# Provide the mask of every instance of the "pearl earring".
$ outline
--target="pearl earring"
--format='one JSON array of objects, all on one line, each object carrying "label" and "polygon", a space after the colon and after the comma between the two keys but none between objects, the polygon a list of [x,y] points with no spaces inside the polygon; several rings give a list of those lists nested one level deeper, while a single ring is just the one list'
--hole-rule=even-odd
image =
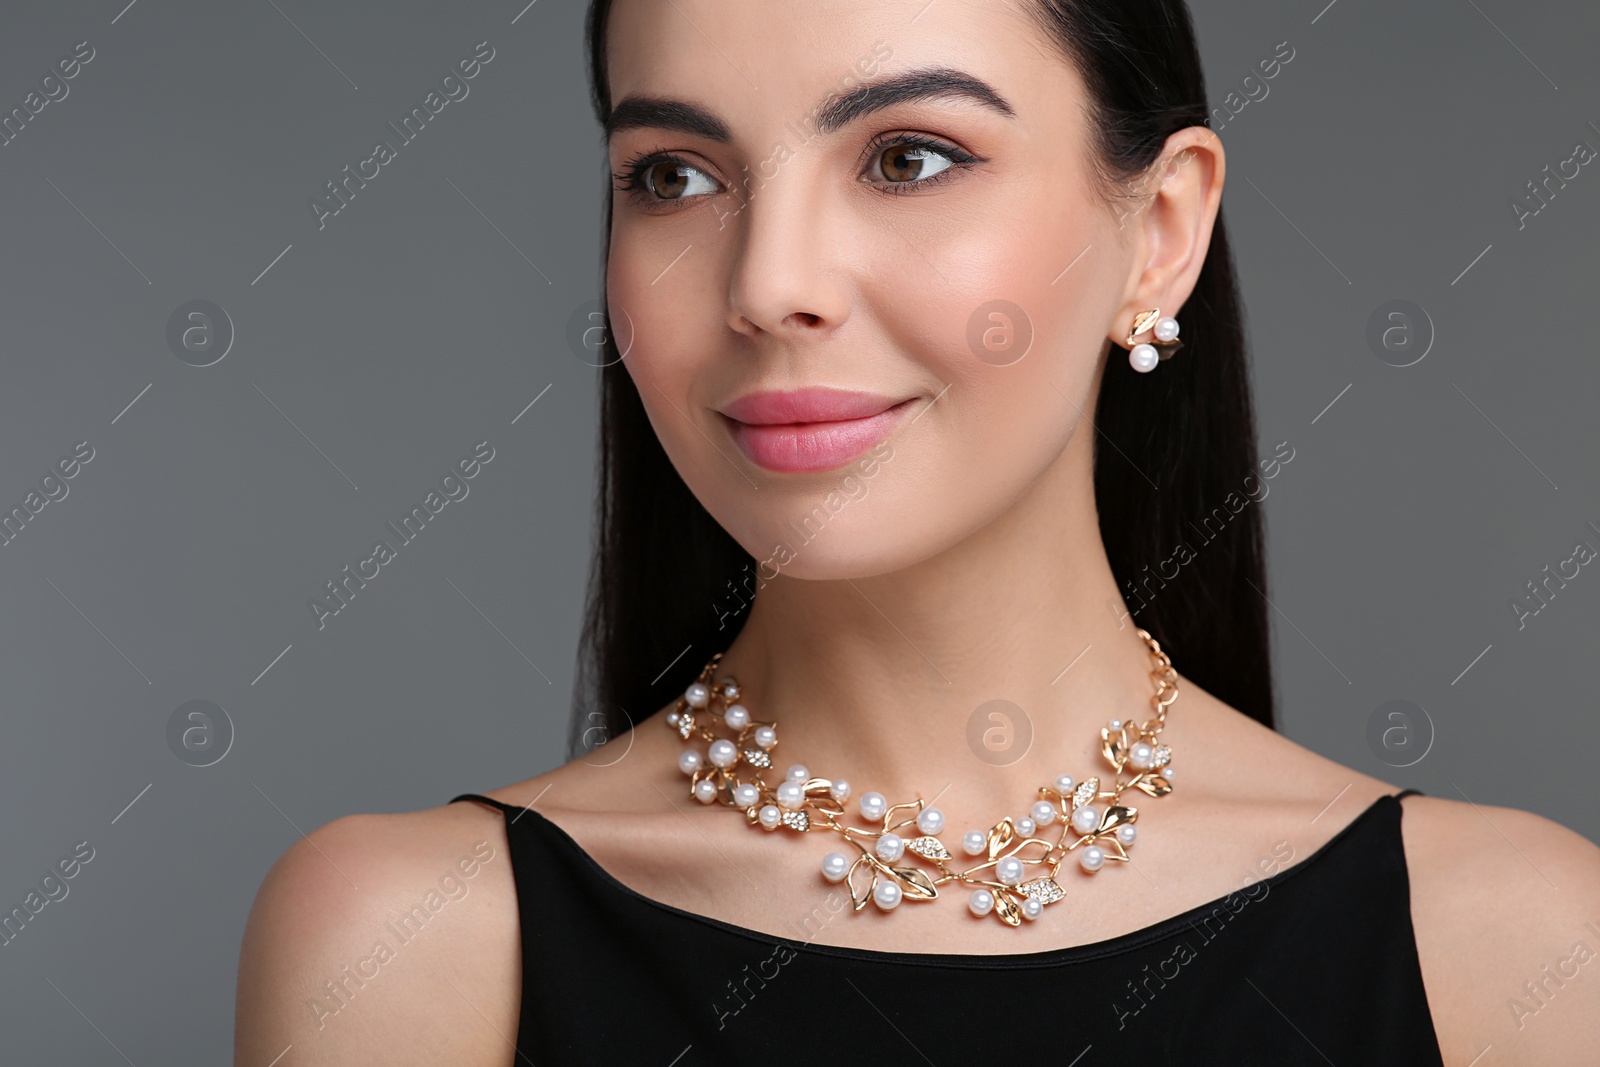
[{"label": "pearl earring", "polygon": [[1129,362],[1135,371],[1146,373],[1156,368],[1159,361],[1166,360],[1182,346],[1184,342],[1177,340],[1180,326],[1174,317],[1160,317],[1159,307],[1140,313],[1135,319],[1126,339],[1126,343],[1132,345],[1136,336],[1153,327],[1153,342],[1134,345],[1129,352]]}]

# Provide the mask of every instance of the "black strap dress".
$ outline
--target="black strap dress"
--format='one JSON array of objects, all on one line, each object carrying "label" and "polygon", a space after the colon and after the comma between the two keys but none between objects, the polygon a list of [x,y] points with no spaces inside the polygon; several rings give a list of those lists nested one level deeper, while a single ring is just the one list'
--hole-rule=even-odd
[{"label": "black strap dress", "polygon": [[1417,956],[1401,830],[1404,792],[1380,797],[1314,853],[1226,896],[1132,933],[1078,947],[1007,954],[905,953],[833,946],[758,932],[645,897],[608,873],[560,827],[537,812],[468,793],[453,799],[485,803],[503,812],[520,914],[522,981],[516,1063],[537,1065],[646,1064],[657,1067],[764,1062],[939,1064],[1007,1063],[1086,1067],[1107,1063],[1443,1067]]}]

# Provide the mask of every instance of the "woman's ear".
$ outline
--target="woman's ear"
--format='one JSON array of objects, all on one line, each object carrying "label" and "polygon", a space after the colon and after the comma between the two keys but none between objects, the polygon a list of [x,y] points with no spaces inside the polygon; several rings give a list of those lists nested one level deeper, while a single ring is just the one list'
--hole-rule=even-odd
[{"label": "woman's ear", "polygon": [[1193,125],[1172,134],[1145,176],[1141,209],[1128,224],[1136,227],[1136,247],[1126,288],[1125,305],[1115,324],[1121,330],[1112,339],[1124,348],[1128,327],[1142,310],[1160,307],[1163,316],[1175,316],[1191,293],[1204,262],[1219,207],[1225,172],[1225,154],[1215,131]]}]

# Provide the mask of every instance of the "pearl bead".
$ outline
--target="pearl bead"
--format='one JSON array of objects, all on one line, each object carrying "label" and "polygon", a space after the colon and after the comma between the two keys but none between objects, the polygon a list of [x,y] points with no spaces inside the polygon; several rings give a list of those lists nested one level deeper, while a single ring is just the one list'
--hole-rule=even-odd
[{"label": "pearl bead", "polygon": [[810,777],[808,769],[805,765],[801,764],[790,765],[786,772],[786,779],[803,782]]},{"label": "pearl bead", "polygon": [[1129,764],[1138,769],[1148,769],[1154,761],[1154,748],[1146,742],[1140,741],[1131,746],[1129,752]]},{"label": "pearl bead", "polygon": [[719,739],[711,744],[708,753],[711,763],[717,767],[725,769],[735,764],[740,756],[736,747],[731,740]]},{"label": "pearl bead", "polygon": [[681,715],[678,711],[674,710],[667,713],[667,723],[672,726],[677,726],[681,720]]},{"label": "pearl bead", "polygon": [[1021,904],[1021,911],[1024,918],[1031,921],[1036,920],[1041,916],[1045,905],[1037,898],[1033,897],[1029,897]]},{"label": "pearl bead", "polygon": [[917,827],[924,834],[935,835],[941,832],[945,823],[945,819],[941,810],[936,808],[926,808],[919,812],[916,818]]},{"label": "pearl bead", "polygon": [[1112,718],[1109,723],[1109,729],[1112,731],[1120,730],[1124,722],[1119,718]]},{"label": "pearl bead", "polygon": [[724,714],[724,720],[731,729],[742,730],[748,726],[750,721],[750,714],[747,708],[741,704],[733,704],[727,708]]},{"label": "pearl bead", "polygon": [[757,745],[763,749],[769,749],[775,746],[777,742],[775,727],[767,725],[757,726],[754,736]]},{"label": "pearl bead", "polygon": [[725,677],[719,681],[725,698],[729,700],[737,700],[741,691],[739,686],[731,677]]},{"label": "pearl bead", "polygon": [[1170,785],[1173,775],[1172,770],[1172,765],[1169,763],[1161,768],[1158,773],[1162,777],[1168,780]]},{"label": "pearl bead", "polygon": [[962,840],[962,848],[968,855],[977,855],[985,851],[987,844],[987,834],[981,830],[970,830],[964,833]]},{"label": "pearl bead", "polygon": [[1125,846],[1130,846],[1135,842],[1137,835],[1137,830],[1134,824],[1129,823],[1125,823],[1118,826],[1114,832],[1118,841]]},{"label": "pearl bead", "polygon": [[679,754],[678,763],[680,770],[687,775],[692,775],[701,768],[703,761],[701,753],[692,749],[686,749]]},{"label": "pearl bead", "polygon": [[980,888],[973,891],[969,898],[969,909],[976,916],[982,917],[988,915],[993,909],[995,902],[994,895],[987,889]]},{"label": "pearl bead", "polygon": [[799,781],[791,780],[779,784],[774,791],[778,804],[782,807],[789,810],[795,810],[801,807],[805,800],[804,787]]},{"label": "pearl bead", "polygon": [[872,791],[862,795],[858,802],[858,806],[861,816],[868,821],[882,819],[888,807],[886,798],[880,792]]},{"label": "pearl bead", "polygon": [[893,833],[885,833],[878,840],[875,847],[875,851],[878,857],[886,862],[892,863],[898,861],[902,856],[905,850],[904,840],[898,835]]},{"label": "pearl bead", "polygon": [[1034,820],[1028,817],[1022,817],[1014,821],[1014,825],[1018,835],[1025,838],[1033,836],[1037,829]]},{"label": "pearl bead", "polygon": [[1057,777],[1055,781],[1055,789],[1060,793],[1064,795],[1068,795],[1072,793],[1076,784],[1075,779],[1070,775],[1064,774]]},{"label": "pearl bead", "polygon": [[1079,857],[1080,866],[1085,870],[1092,873],[1101,869],[1105,860],[1105,851],[1098,846],[1091,845],[1083,849]]},{"label": "pearl bead", "polygon": [[1176,319],[1171,317],[1164,317],[1158,320],[1154,328],[1154,334],[1159,341],[1169,342],[1177,338],[1180,328]]},{"label": "pearl bead", "polygon": [[824,856],[822,863],[822,873],[828,881],[836,883],[842,880],[846,876],[850,862],[849,858],[843,853],[838,851],[831,851]]},{"label": "pearl bead", "polygon": [[1101,813],[1092,805],[1086,804],[1076,809],[1071,816],[1071,822],[1074,829],[1081,834],[1089,834],[1098,829],[1101,819]]},{"label": "pearl bead", "polygon": [[737,806],[747,809],[758,803],[760,799],[760,789],[753,784],[745,783],[735,787],[733,791],[734,799]]},{"label": "pearl bead", "polygon": [[1153,346],[1147,343],[1140,343],[1129,351],[1129,361],[1134,370],[1142,373],[1146,373],[1154,369],[1159,361],[1159,354]]},{"label": "pearl bead", "polygon": [[842,802],[848,799],[852,790],[847,780],[841,779],[836,779],[832,781],[829,790],[830,796],[835,800]]},{"label": "pearl bead", "polygon": [[711,779],[707,778],[696,782],[693,787],[695,798],[701,802],[708,804],[715,800],[717,796],[717,785]]},{"label": "pearl bead", "polygon": [[700,708],[705,707],[708,702],[710,694],[709,688],[702,683],[697,682],[690,685],[686,690],[684,696],[686,701],[691,707]]},{"label": "pearl bead", "polygon": [[878,907],[884,910],[892,910],[900,904],[902,897],[902,891],[899,885],[890,879],[879,882],[874,891],[874,900]]},{"label": "pearl bead", "polygon": [[762,807],[758,814],[759,821],[763,827],[770,830],[775,828],[781,823],[782,813],[778,807],[768,803]]},{"label": "pearl bead", "polygon": [[1056,807],[1048,801],[1041,800],[1033,805],[1030,813],[1035,823],[1041,826],[1048,826],[1053,822],[1056,814]]},{"label": "pearl bead", "polygon": [[1015,856],[1008,856],[998,861],[995,867],[996,877],[1000,882],[1006,885],[1014,885],[1021,881],[1024,871],[1023,862]]}]

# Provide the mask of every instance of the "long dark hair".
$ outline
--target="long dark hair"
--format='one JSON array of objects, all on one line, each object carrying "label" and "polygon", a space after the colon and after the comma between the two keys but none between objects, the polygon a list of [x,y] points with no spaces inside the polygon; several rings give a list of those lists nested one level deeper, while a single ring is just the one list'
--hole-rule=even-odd
[{"label": "long dark hair", "polygon": [[[1150,631],[1184,675],[1252,719],[1274,726],[1262,521],[1259,506],[1224,507],[1259,475],[1242,312],[1226,231],[1219,213],[1194,291],[1181,313],[1183,349],[1148,375],[1115,358],[1106,366],[1092,419],[1098,428],[1093,473],[1099,525],[1109,561],[1134,623]],[[572,756],[623,732],[680,693],[714,652],[728,649],[745,615],[736,607],[754,590],[756,562],[707,512],[680,478],[656,437],[612,337],[607,338],[601,385],[596,524],[569,744]],[[1098,168],[1110,188],[1145,171],[1175,130],[1208,124],[1207,96],[1190,16],[1183,0],[1023,0],[1088,86]],[[612,110],[604,49],[609,0],[591,0],[586,29],[592,100],[602,123]],[[611,212],[607,196],[605,238],[609,248]],[[1181,573],[1157,573],[1177,562]]]}]

